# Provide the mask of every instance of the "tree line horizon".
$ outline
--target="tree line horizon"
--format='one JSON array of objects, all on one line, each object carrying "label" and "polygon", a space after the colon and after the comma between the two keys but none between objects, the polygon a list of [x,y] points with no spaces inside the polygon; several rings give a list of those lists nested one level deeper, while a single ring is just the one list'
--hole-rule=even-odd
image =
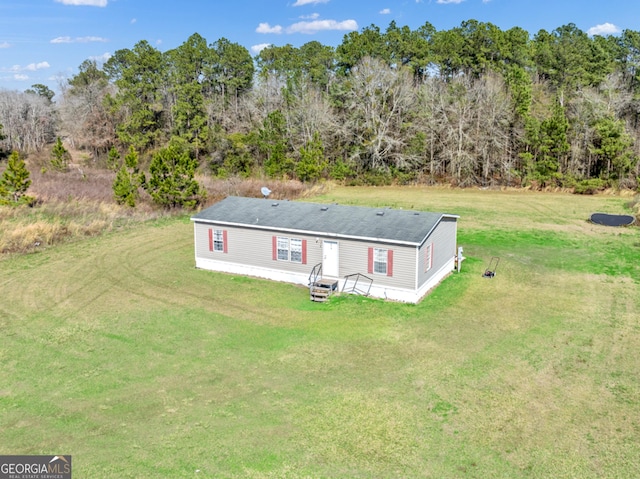
[{"label": "tree line horizon", "polygon": [[42,151],[61,136],[75,148],[87,150],[95,164],[106,166],[126,153],[139,155],[142,167],[160,150],[190,157],[201,171],[221,178],[234,176],[296,179],[307,182],[329,179],[355,184],[451,183],[462,186],[494,185],[571,187],[584,192],[610,187],[638,189],[640,142],[640,31],[626,30],[617,35],[590,36],[571,23],[533,36],[519,26],[504,31],[491,23],[468,20],[449,30],[437,30],[428,21],[416,30],[391,22],[385,31],[374,25],[346,34],[336,48],[312,40],[299,47],[271,45],[252,58],[247,48],[223,38],[211,43],[196,32],[178,47],[162,52],[142,40],[129,49],[118,50],[103,64],[85,59],[74,76],[61,85],[60,98],[53,102],[53,92],[42,84],[24,92],[0,91],[0,122],[6,151]]}]

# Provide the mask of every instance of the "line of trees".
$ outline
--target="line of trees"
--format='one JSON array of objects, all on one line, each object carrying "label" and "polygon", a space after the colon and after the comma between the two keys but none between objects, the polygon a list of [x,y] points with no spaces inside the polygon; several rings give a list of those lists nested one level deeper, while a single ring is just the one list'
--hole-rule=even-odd
[{"label": "line of trees", "polygon": [[615,36],[589,36],[572,24],[532,35],[517,27],[505,31],[492,24],[471,20],[449,30],[438,31],[428,22],[415,30],[392,23],[384,31],[375,25],[347,34],[335,49],[312,40],[298,48],[290,45],[265,47],[254,59],[244,47],[223,38],[210,44],[197,33],[176,48],[163,53],[144,41],[116,53],[102,66],[88,59],[64,86],[56,104],[42,89],[26,93],[0,92],[0,116],[9,149],[38,149],[58,135],[64,135],[75,147],[88,149],[96,159],[106,162],[113,147],[123,152],[133,148],[148,159],[159,153],[185,154],[203,169],[216,176],[263,176],[311,181],[328,178],[359,183],[449,181],[460,185],[523,184],[570,186],[585,191],[611,185],[638,188],[640,140],[640,32],[626,30]]}]

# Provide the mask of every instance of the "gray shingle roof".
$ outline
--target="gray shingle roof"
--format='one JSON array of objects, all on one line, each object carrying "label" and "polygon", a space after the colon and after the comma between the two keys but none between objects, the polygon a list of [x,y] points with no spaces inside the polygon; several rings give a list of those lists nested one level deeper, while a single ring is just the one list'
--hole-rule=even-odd
[{"label": "gray shingle roof", "polygon": [[421,244],[443,217],[457,218],[457,216],[440,213],[382,208],[373,208],[341,205],[230,196],[193,216],[192,221],[227,225],[243,226],[252,228],[350,238],[365,238],[371,240],[417,244]]}]

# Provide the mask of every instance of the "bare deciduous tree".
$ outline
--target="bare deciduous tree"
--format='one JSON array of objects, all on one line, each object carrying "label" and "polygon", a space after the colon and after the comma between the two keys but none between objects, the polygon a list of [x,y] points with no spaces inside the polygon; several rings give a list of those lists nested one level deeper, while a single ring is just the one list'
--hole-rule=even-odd
[{"label": "bare deciduous tree", "polygon": [[0,122],[4,127],[5,143],[10,150],[18,150],[26,152],[41,150],[55,138],[56,126],[56,108],[47,98],[31,93],[22,93],[15,91],[0,91]]},{"label": "bare deciduous tree", "polygon": [[402,68],[398,69],[390,67],[382,61],[371,57],[365,57],[353,68],[343,84],[343,112],[346,129],[355,147],[351,157],[361,166],[370,170],[385,169],[391,166],[402,166],[403,157],[400,153],[406,141],[400,133],[403,116],[415,100],[411,71]]},{"label": "bare deciduous tree", "polygon": [[444,90],[440,96],[440,102],[435,116],[443,122],[443,127],[440,133],[441,156],[446,167],[447,174],[464,184],[475,182],[474,160],[472,152],[473,144],[474,110],[475,106],[468,93],[470,86],[471,80],[465,77],[457,77],[444,86]]},{"label": "bare deciduous tree", "polygon": [[485,75],[479,80],[474,82],[468,91],[472,104],[476,106],[473,111],[475,116],[475,125],[472,136],[473,155],[477,162],[474,169],[478,172],[483,184],[489,183],[493,176],[499,177],[507,173],[502,169],[509,164],[509,129],[513,120],[508,99],[503,81],[495,75]]}]

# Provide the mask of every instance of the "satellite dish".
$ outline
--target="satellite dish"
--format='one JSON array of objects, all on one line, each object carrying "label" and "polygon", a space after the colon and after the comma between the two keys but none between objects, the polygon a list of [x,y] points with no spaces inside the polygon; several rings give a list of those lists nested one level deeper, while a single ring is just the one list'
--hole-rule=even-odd
[{"label": "satellite dish", "polygon": [[264,198],[267,198],[271,192],[271,191],[268,187],[264,186],[261,189],[261,193],[263,194]]}]

